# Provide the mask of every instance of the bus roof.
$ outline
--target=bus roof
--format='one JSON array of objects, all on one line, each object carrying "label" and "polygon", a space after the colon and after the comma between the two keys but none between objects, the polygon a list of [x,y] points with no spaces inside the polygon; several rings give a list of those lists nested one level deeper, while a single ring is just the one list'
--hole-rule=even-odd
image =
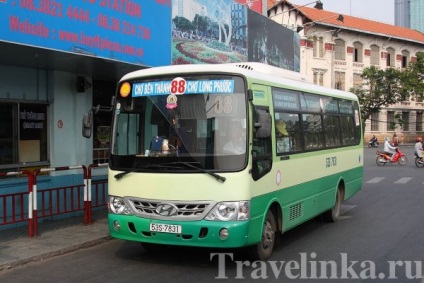
[{"label": "bus roof", "polygon": [[357,96],[353,93],[325,87],[311,83],[305,76],[297,72],[292,71],[256,62],[242,62],[238,63],[214,64],[189,64],[154,67],[136,71],[127,74],[120,80],[123,81],[130,80],[138,78],[163,75],[169,75],[181,73],[189,74],[192,73],[217,73],[240,74],[256,80],[268,81],[272,85],[307,92],[350,99],[353,100],[357,100]]}]

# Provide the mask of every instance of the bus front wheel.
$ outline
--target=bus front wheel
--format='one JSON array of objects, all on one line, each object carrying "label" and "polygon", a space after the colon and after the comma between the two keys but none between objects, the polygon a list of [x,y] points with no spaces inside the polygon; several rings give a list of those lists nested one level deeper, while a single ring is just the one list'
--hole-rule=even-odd
[{"label": "bus front wheel", "polygon": [[269,210],[266,215],[262,230],[262,236],[261,241],[257,244],[248,248],[249,250],[249,255],[252,260],[261,260],[263,261],[269,259],[272,255],[275,243],[277,231],[277,227],[275,217],[272,211]]}]

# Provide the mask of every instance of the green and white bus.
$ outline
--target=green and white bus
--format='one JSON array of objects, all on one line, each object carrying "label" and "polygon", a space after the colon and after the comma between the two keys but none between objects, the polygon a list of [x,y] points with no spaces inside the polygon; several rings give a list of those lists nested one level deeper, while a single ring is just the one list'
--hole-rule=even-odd
[{"label": "green and white bus", "polygon": [[109,201],[108,225],[112,237],[142,243],[145,248],[152,250],[157,244],[202,247],[231,248],[245,247],[253,258],[263,260],[270,257],[281,233],[317,216],[334,223],[339,217],[342,202],[356,194],[362,188],[363,174],[363,146],[359,104],[356,96],[348,92],[326,88],[309,83],[299,74],[258,63],[238,63],[207,65],[180,65],[151,68],[129,73],[121,79],[113,106],[113,117],[108,179]]}]

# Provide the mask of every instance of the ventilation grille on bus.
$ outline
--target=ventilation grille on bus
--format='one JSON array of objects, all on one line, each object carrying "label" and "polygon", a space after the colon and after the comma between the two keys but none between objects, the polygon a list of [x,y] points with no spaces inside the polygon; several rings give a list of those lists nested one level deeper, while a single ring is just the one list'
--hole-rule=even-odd
[{"label": "ventilation grille on bus", "polygon": [[289,221],[293,221],[297,219],[298,218],[302,217],[303,213],[303,203],[298,203],[289,207]]},{"label": "ventilation grille on bus", "polygon": [[[164,219],[185,220],[198,220],[202,219],[205,215],[215,204],[215,203],[203,201],[204,202],[185,202],[165,201],[163,202],[155,200],[142,199],[132,198],[128,198],[128,200],[132,206],[136,215],[149,218],[158,219]],[[164,203],[173,205],[177,210],[176,215],[169,216],[165,215],[160,215],[155,211],[159,205]]]},{"label": "ventilation grille on bus", "polygon": [[236,64],[236,66],[244,69],[253,70],[253,67],[249,65],[245,64]]}]

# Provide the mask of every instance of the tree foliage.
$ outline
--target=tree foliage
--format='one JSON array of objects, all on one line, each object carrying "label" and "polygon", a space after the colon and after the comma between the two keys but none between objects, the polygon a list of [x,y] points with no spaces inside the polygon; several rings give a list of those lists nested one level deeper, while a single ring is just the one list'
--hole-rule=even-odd
[{"label": "tree foliage", "polygon": [[410,95],[413,95],[414,97],[424,99],[424,52],[419,52],[421,53],[417,53],[417,61],[411,63],[408,68],[404,71],[403,76],[404,87],[406,88]]},{"label": "tree foliage", "polygon": [[[365,121],[370,118],[371,114],[375,113],[380,111],[382,107],[386,107],[406,100],[411,97],[424,99],[424,53],[417,53],[417,60],[409,65],[408,68],[400,69],[394,68],[380,69],[374,66],[364,68],[361,76],[364,82],[360,87],[351,88],[351,92],[357,94],[362,111],[361,111],[363,126],[365,126]],[[402,117],[395,117],[397,124],[402,124]]]},{"label": "tree foliage", "polygon": [[361,106],[361,111],[363,126],[366,120],[374,113],[379,112],[382,107],[388,106],[396,103],[402,100],[402,99],[405,94],[405,89],[403,88],[401,70],[390,68],[383,70],[379,69],[375,66],[371,66],[363,69],[361,76],[363,78],[364,82],[362,86],[350,89],[351,91],[357,95]]}]

